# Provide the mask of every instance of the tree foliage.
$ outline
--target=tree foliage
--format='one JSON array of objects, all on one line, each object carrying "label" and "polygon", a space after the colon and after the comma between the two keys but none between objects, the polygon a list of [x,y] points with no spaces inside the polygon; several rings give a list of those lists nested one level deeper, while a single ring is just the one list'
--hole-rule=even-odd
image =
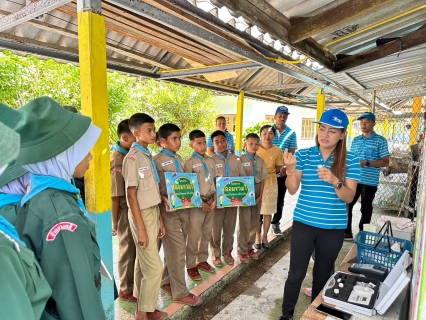
[{"label": "tree foliage", "polygon": [[[107,74],[108,92],[108,102],[110,138],[111,143],[117,140],[116,129],[119,122],[137,112],[144,112],[150,114],[156,121],[156,128],[167,122],[174,123],[180,127],[183,138],[182,148],[180,153],[185,158],[193,152],[189,147],[188,134],[191,130],[198,129],[204,130],[207,136],[214,130],[214,101],[211,92],[165,82],[124,75],[116,72],[112,72]],[[23,57],[15,55],[7,51],[2,51],[0,55],[0,102],[17,109],[36,97],[49,96],[62,105],[74,106],[80,111],[81,96],[79,68],[71,64],[61,64],[51,60],[39,60],[32,56]]]}]

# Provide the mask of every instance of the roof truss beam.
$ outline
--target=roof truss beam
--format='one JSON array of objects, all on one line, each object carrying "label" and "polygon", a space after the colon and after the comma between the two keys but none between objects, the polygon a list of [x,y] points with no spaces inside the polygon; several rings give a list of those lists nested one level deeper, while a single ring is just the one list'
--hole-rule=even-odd
[{"label": "roof truss beam", "polygon": [[125,9],[133,12],[146,18],[154,21],[180,32],[185,33],[195,38],[200,41],[205,41],[228,52],[239,55],[263,66],[284,73],[301,81],[323,88],[327,91],[355,103],[362,98],[353,92],[341,92],[326,84],[324,84],[312,78],[287,67],[266,59],[259,55],[248,51],[217,35],[206,30],[201,29],[188,22],[178,18],[173,15],[158,9],[139,0],[108,0],[113,3]]},{"label": "roof truss beam", "polygon": [[400,52],[419,45],[426,43],[426,27],[422,27],[422,28],[410,34],[405,36],[398,40],[393,41],[382,45],[376,48],[351,56],[346,57],[336,61],[335,70],[337,72],[344,71],[385,57],[394,53]]},{"label": "roof truss beam", "polygon": [[11,28],[15,26],[30,20],[45,13],[53,10],[71,1],[72,0],[41,0],[36,2],[33,2],[14,13],[12,13],[0,19],[0,32]]},{"label": "roof truss beam", "polygon": [[249,92],[250,91],[268,91],[279,90],[292,89],[311,86],[310,84],[306,83],[296,83],[294,84],[280,84],[272,86],[254,87],[250,87],[245,89],[245,91]]},{"label": "roof truss beam", "polygon": [[302,22],[292,26],[288,29],[289,39],[294,44],[313,36],[326,30],[329,30],[348,21],[377,9],[395,0],[349,0],[329,10],[314,16]]}]

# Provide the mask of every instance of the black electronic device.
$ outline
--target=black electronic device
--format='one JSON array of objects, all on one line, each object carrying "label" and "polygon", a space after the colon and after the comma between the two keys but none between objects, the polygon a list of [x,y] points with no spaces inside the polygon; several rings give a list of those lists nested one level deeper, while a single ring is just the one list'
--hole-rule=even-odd
[{"label": "black electronic device", "polygon": [[339,319],[347,320],[351,319],[352,315],[352,314],[334,308],[326,305],[324,304],[319,304],[321,305],[317,306],[316,310],[327,315],[330,315]]},{"label": "black electronic device", "polygon": [[369,278],[375,279],[380,281],[383,282],[386,278],[388,274],[388,269],[383,267],[378,266],[371,264],[360,264],[357,263],[350,265],[348,269],[351,273],[361,274]]}]

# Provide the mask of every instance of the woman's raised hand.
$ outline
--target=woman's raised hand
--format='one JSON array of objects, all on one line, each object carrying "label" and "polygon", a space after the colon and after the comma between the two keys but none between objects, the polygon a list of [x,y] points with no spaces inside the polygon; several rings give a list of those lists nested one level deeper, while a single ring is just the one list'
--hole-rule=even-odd
[{"label": "woman's raised hand", "polygon": [[294,171],[294,170],[296,166],[296,160],[295,156],[286,149],[283,154],[283,158],[284,164],[286,167],[288,171]]}]

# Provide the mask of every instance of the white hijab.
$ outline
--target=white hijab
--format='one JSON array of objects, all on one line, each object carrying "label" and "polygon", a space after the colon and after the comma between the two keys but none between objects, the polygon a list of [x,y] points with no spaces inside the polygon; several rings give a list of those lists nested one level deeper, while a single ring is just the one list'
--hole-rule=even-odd
[{"label": "white hijab", "polygon": [[50,159],[45,161],[27,165],[23,165],[23,168],[29,172],[34,174],[51,176],[63,179],[67,181],[70,181],[75,170],[79,163],[86,157],[97,141],[100,135],[102,130],[91,123],[88,129],[79,140],[66,150],[58,155]]}]

